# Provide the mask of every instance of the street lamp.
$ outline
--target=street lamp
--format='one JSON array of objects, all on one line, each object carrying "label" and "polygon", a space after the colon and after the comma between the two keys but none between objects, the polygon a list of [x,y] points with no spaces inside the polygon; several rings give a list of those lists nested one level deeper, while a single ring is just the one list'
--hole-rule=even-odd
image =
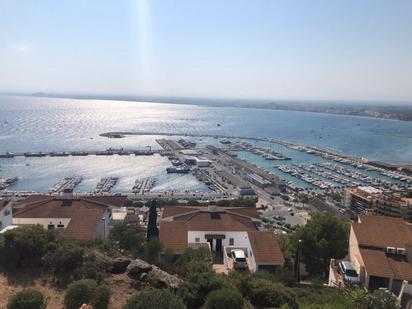
[{"label": "street lamp", "polygon": [[300,263],[301,245],[302,241],[300,238],[298,241],[298,244],[295,256],[295,266],[294,264],[295,270],[295,275],[297,283],[299,283],[301,279],[300,268]]},{"label": "street lamp", "polygon": [[106,239],[106,217],[102,217],[102,219],[101,219],[103,223],[103,239]]}]

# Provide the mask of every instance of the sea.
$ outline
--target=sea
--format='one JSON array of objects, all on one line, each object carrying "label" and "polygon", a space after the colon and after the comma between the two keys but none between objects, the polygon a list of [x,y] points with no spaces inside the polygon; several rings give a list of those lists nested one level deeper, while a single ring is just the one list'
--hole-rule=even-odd
[{"label": "sea", "polygon": [[[0,96],[0,152],[99,150],[111,148],[138,149],[161,149],[156,140],[165,136],[147,135],[128,136],[118,139],[111,139],[98,135],[107,132],[117,131],[138,132],[161,132],[181,134],[199,134],[258,137],[268,137],[345,153],[354,156],[391,163],[412,163],[412,122],[339,115],[220,106],[81,99],[16,96]],[[64,177],[80,176],[84,179],[75,190],[83,192],[92,192],[100,179],[106,177],[118,177],[119,181],[112,192],[129,192],[136,180],[152,176],[155,181],[152,191],[206,192],[210,189],[190,174],[183,175],[167,174],[165,170],[171,165],[168,159],[159,155],[147,156],[115,156],[19,158],[0,158],[0,177],[18,177],[18,181],[9,190],[45,192]],[[321,158],[312,155],[291,150],[279,145],[264,145],[291,157],[291,164],[320,162]],[[239,156],[265,168],[284,178],[288,176],[274,168],[275,163],[249,153],[238,153]],[[209,144],[222,147],[219,140],[211,137],[192,138],[200,146]],[[290,179],[300,185],[304,185],[295,179]]]}]

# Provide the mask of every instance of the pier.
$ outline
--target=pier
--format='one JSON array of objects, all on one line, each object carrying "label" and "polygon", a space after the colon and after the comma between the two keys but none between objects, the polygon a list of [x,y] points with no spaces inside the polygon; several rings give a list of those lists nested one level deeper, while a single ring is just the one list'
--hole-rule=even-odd
[{"label": "pier", "polygon": [[123,156],[134,155],[139,156],[144,155],[148,156],[156,153],[161,154],[165,151],[161,150],[146,150],[138,149],[134,150],[116,149],[109,149],[101,151],[92,150],[74,151],[66,152],[68,151],[54,152],[56,151],[48,152],[0,152],[0,158],[26,157],[47,157],[45,156],[54,157],[81,156],[86,156],[93,155],[100,156],[123,155]]}]

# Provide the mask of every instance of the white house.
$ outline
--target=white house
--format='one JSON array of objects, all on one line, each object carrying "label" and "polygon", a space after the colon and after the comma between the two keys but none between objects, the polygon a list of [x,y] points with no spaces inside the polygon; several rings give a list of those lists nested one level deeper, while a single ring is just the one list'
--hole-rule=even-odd
[{"label": "white house", "polygon": [[201,207],[179,206],[165,206],[160,223],[159,234],[160,240],[166,249],[171,249],[177,254],[183,253],[188,247],[198,247],[205,246],[209,248],[213,253],[214,264],[222,264],[229,268],[228,259],[229,254],[232,249],[242,249],[247,256],[250,264],[250,270],[255,271],[262,269],[273,270],[284,263],[284,258],[279,246],[276,238],[272,232],[263,230],[259,214],[255,208],[245,207],[219,207],[215,206]]},{"label": "white house", "polygon": [[127,197],[117,196],[85,196],[75,195],[71,192],[67,191],[61,196],[39,195],[34,195],[29,197],[17,206],[21,209],[15,213],[13,220],[13,224],[18,226],[38,224],[42,225],[47,229],[56,229],[61,232],[65,238],[77,240],[90,240],[94,238],[107,238],[111,227],[111,223],[122,217],[125,212],[121,207]]},{"label": "white house", "polygon": [[12,225],[12,204],[11,202],[4,199],[0,199],[0,231]]}]

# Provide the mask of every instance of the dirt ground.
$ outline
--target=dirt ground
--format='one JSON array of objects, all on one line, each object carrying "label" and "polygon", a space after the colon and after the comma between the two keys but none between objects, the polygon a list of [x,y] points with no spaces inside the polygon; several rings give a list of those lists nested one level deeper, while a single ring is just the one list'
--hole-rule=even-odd
[{"label": "dirt ground", "polygon": [[[53,286],[50,285],[45,278],[35,274],[30,274],[26,272],[26,273],[7,275],[9,274],[0,273],[0,309],[6,309],[8,298],[24,288],[34,288],[40,291],[47,298],[47,309],[55,309],[63,308],[64,293],[64,289]],[[132,280],[125,274],[120,275],[112,275],[107,278],[106,283],[112,288],[112,295],[109,308],[112,309],[121,309],[128,299],[138,291],[131,287]]]}]

